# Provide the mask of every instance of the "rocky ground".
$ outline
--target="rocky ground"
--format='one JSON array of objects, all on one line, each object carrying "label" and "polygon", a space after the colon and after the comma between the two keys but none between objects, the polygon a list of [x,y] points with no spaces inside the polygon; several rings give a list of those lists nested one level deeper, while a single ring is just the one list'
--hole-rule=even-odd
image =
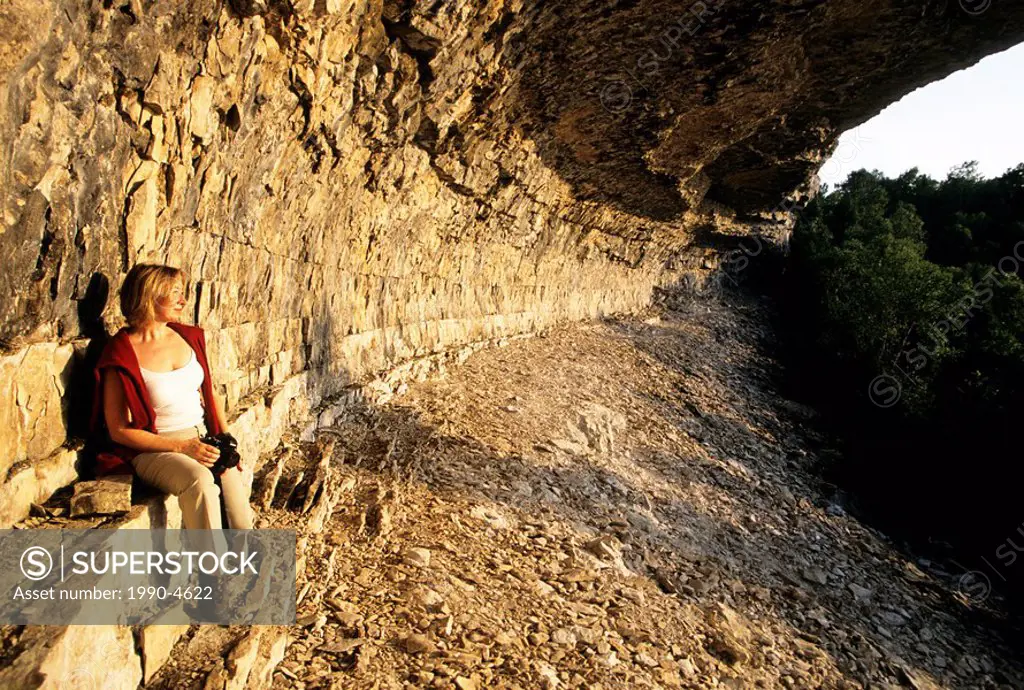
[{"label": "rocky ground", "polygon": [[674,298],[640,316],[563,327],[475,354],[441,379],[403,386],[387,404],[355,408],[322,435],[318,447],[298,445],[269,468],[263,486],[276,485],[258,526],[296,526],[302,535],[299,623],[290,629],[193,628],[149,687],[225,687],[256,645],[273,646],[259,671],[279,688],[753,688],[1024,688],[1024,665],[984,627],[971,622],[972,603],[956,592],[957,575],[900,553],[885,537],[849,516],[833,487],[815,477],[823,441],[815,432],[813,412],[779,396],[765,306],[743,297],[715,299]]}]

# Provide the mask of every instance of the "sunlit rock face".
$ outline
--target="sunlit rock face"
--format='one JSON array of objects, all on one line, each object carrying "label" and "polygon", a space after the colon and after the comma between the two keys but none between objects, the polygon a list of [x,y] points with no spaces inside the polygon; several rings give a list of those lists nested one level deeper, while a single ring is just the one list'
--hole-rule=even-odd
[{"label": "sunlit rock face", "polygon": [[355,383],[398,364],[471,344],[537,331],[554,322],[630,310],[648,303],[654,287],[711,269],[730,235],[791,199],[814,192],[813,174],[842,129],[861,122],[904,93],[1024,38],[1024,4],[1006,2],[903,2],[862,0],[669,3],[655,0],[575,2],[368,2],[345,0],[13,0],[0,7],[0,151],[3,270],[0,274],[0,387],[0,471],[9,474],[0,510],[14,516],[74,476],[74,455],[63,446],[83,418],[84,359],[120,323],[115,294],[128,267],[141,260],[183,266],[191,277],[192,320],[206,328],[218,386],[234,416],[261,404],[247,419],[264,448],[286,426]]}]

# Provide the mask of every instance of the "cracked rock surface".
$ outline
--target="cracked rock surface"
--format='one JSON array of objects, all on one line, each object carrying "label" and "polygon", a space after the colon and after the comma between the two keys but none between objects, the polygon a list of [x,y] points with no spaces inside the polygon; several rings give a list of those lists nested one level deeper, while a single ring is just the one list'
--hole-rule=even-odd
[{"label": "cracked rock surface", "polygon": [[[789,208],[816,191],[813,173],[843,129],[863,121],[904,93],[1024,38],[1022,3],[781,0],[679,3],[655,0],[421,2],[413,0],[10,0],[0,4],[0,489],[0,527],[18,523],[77,478],[92,363],[120,322],[115,295],[129,266],[143,260],[181,265],[190,278],[189,321],[204,327],[215,381],[244,450],[258,464],[276,451],[287,430],[330,417],[354,391],[394,368],[421,373],[459,353],[565,327],[565,323],[642,310],[665,285],[701,283],[750,233],[784,239]],[[295,643],[276,680],[294,682],[310,663],[327,673],[375,668],[431,674],[407,682],[478,687],[496,673],[526,687],[570,683],[574,677],[707,678],[724,665],[757,664],[799,686],[805,673],[889,679],[921,673],[959,679],[1012,673],[972,642],[932,644],[914,608],[885,588],[886,607],[865,629],[840,627],[829,613],[837,601],[875,607],[881,581],[850,578],[851,566],[829,560],[849,519],[791,488],[784,519],[760,512],[764,477],[748,457],[798,464],[811,453],[797,446],[761,453],[789,416],[759,402],[737,413],[732,379],[715,378],[721,342],[700,360],[673,355],[692,375],[648,397],[580,397],[594,380],[670,366],[657,358],[624,359],[624,334],[563,361],[550,349],[550,408],[538,408],[526,390],[532,359],[453,391],[451,410],[416,385],[392,404],[415,406],[431,434],[379,438],[365,419],[338,476],[368,506],[328,531],[374,564],[365,592],[334,592],[338,608],[316,610],[313,641]],[[270,632],[246,642],[189,637],[189,643],[235,655],[188,678],[270,680],[289,638]],[[707,593],[741,578],[740,563],[786,567],[791,604],[709,600]],[[619,630],[607,613],[639,604],[697,627],[668,646]],[[498,644],[494,620],[472,628],[447,601],[482,611],[506,599],[529,604],[501,644],[538,650],[521,669]],[[425,601],[367,614],[359,606],[381,587],[440,572]],[[269,508],[322,527],[328,516],[300,493],[327,470],[315,463],[274,486],[303,502]],[[758,634],[788,634],[786,626],[808,628],[825,657],[784,647],[765,667]],[[770,556],[786,550],[792,520],[820,535],[792,562]],[[450,452],[446,462],[413,469],[407,446],[421,443]],[[458,417],[499,388],[508,388],[495,407],[462,429]],[[493,598],[454,563],[472,573],[502,568]],[[501,563],[489,565],[461,541],[480,537]],[[430,503],[444,487],[462,487],[465,503]],[[893,567],[883,546],[864,547],[875,568]],[[130,657],[135,653],[124,630],[102,633]],[[707,496],[752,485],[742,501]],[[384,470],[418,484],[405,488],[377,477]],[[748,541],[757,557],[733,562],[735,550]],[[75,630],[63,630],[69,649],[89,642]],[[338,584],[306,593],[318,607]],[[380,644],[385,623],[406,645]],[[310,563],[322,562],[319,537],[311,537]],[[727,454],[715,439],[727,431],[737,444]],[[795,611],[790,618],[768,618],[757,608]],[[473,668],[468,659],[487,648],[488,664]],[[652,578],[666,601],[631,576]],[[707,529],[677,527],[686,515]],[[158,673],[151,662],[127,675]],[[152,659],[166,651],[153,635]]]},{"label": "cracked rock surface", "polygon": [[205,328],[218,389],[232,415],[285,386],[296,410],[316,408],[350,386],[415,358],[541,330],[556,323],[642,309],[658,286],[703,278],[746,233],[785,234],[787,210],[816,190],[813,174],[842,130],[871,116],[903,93],[1024,38],[1024,6],[1014,3],[781,0],[678,3],[656,0],[422,2],[411,0],[9,0],[0,7],[0,333],[0,468],[0,524],[12,524],[74,476],[74,441],[88,415],[88,366],[120,321],[115,296],[128,267],[142,260],[183,266],[191,279],[189,320]]}]

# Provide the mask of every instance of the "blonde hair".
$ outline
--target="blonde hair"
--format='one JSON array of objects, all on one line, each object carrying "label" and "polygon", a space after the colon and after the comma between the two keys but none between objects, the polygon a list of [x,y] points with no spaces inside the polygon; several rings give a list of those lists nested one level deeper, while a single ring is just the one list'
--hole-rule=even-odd
[{"label": "blonde hair", "polygon": [[185,275],[179,268],[158,264],[137,264],[128,273],[120,290],[120,305],[122,313],[130,326],[137,326],[155,318],[155,305],[158,298],[168,296],[176,280],[181,280],[184,288]]}]

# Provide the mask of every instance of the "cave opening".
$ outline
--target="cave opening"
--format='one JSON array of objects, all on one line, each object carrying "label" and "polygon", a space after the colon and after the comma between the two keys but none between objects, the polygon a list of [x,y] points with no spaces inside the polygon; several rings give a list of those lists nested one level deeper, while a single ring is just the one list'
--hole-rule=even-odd
[{"label": "cave opening", "polygon": [[934,179],[941,180],[957,167],[972,161],[977,161],[977,174],[987,178],[997,177],[1024,160],[1024,134],[1020,130],[1024,117],[1024,91],[1021,87],[1021,76],[1024,72],[1024,43],[986,57],[974,65],[918,89],[886,107],[869,120],[846,130],[840,137],[835,150],[818,172],[821,181],[831,192],[857,169],[877,170],[889,177],[896,177],[913,168]]}]

